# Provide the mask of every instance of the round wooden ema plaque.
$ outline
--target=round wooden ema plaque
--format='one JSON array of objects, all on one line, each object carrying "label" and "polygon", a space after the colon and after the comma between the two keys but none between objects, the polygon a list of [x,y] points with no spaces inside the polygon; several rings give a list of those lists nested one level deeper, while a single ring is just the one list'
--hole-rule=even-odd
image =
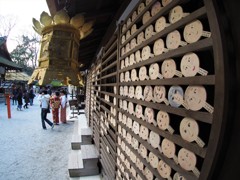
[{"label": "round wooden ema plaque", "polygon": [[154,110],[152,108],[146,107],[145,110],[144,115],[144,119],[149,123],[155,125],[153,126],[157,126],[157,123],[155,119],[154,118]]},{"label": "round wooden ema plaque", "polygon": [[122,117],[122,122],[125,126],[126,124],[127,118],[125,114],[123,114]]},{"label": "round wooden ema plaque", "polygon": [[161,68],[161,70],[163,77],[167,79],[168,78],[173,78],[174,76],[175,75],[179,77],[182,77],[182,73],[181,72],[177,70],[175,61],[172,59],[167,59],[163,61]]},{"label": "round wooden ema plaque", "polygon": [[135,98],[139,100],[142,99],[143,99],[143,93],[142,95],[143,91],[142,93],[142,87],[141,86],[137,86],[135,90]]},{"label": "round wooden ema plaque", "polygon": [[128,18],[127,21],[127,27],[129,27],[129,25],[130,25],[132,21],[131,18]]},{"label": "round wooden ema plaque", "polygon": [[182,7],[178,5],[179,6],[176,6],[170,11],[169,16],[169,22],[172,24],[178,21],[189,14],[190,13],[184,13]]},{"label": "round wooden ema plaque", "polygon": [[130,38],[129,37],[131,36],[131,33],[129,29],[126,34],[126,40]]},{"label": "round wooden ema plaque", "polygon": [[153,25],[150,25],[146,28],[145,33],[145,38],[148,39],[150,38],[155,34]]},{"label": "round wooden ema plaque", "polygon": [[143,171],[144,167],[144,165],[140,159],[138,157],[136,160],[136,164],[137,168],[141,171]]},{"label": "round wooden ema plaque", "polygon": [[197,42],[202,36],[206,37],[210,37],[211,35],[211,33],[203,30],[203,26],[200,20],[196,20],[186,25],[183,32],[183,35],[186,42],[191,43]]},{"label": "round wooden ema plaque", "polygon": [[137,139],[136,138],[135,139],[133,135],[132,139],[132,143],[131,144],[134,149],[137,150],[139,146],[139,143]]},{"label": "round wooden ema plaque", "polygon": [[136,162],[136,157],[135,153],[131,151],[130,154],[130,158],[135,165]]},{"label": "round wooden ema plaque", "polygon": [[178,86],[171,86],[168,92],[168,98],[169,104],[173,107],[177,108],[183,104],[183,99],[184,93],[182,87]]},{"label": "round wooden ema plaque", "polygon": [[131,144],[132,137],[130,133],[127,133],[126,138],[126,142],[127,140],[128,144]]},{"label": "round wooden ema plaque", "polygon": [[[126,124],[128,128],[132,129],[132,123],[133,125],[132,119],[128,117],[127,120],[127,124]],[[131,101],[131,106],[133,107],[133,103]],[[128,106],[130,107],[130,101]],[[133,109],[134,108],[132,108],[132,109]],[[131,144],[131,143],[130,142],[130,144]]]},{"label": "round wooden ema plaque", "polygon": [[151,49],[150,46],[145,46],[142,50],[142,60],[146,60],[153,57],[155,56],[151,53]]},{"label": "round wooden ema plaque", "polygon": [[[136,176],[137,174],[135,169],[132,165],[130,171],[130,172],[132,175],[132,176],[136,178]],[[136,156],[135,153],[134,156]]]},{"label": "round wooden ema plaque", "polygon": [[144,173],[145,176],[148,180],[152,180],[153,178],[153,173],[146,167],[145,166]]},{"label": "round wooden ema plaque", "polygon": [[122,57],[125,53],[125,49],[124,46],[121,50],[121,55]]},{"label": "round wooden ema plaque", "polygon": [[144,3],[140,3],[138,7],[138,14],[139,14],[144,10],[145,6],[145,4]]},{"label": "round wooden ema plaque", "polygon": [[198,169],[196,167],[197,159],[196,155],[192,152],[184,148],[181,148],[179,152],[178,153],[178,161],[181,167],[187,171],[193,171],[194,174],[198,177],[199,177],[200,173]]},{"label": "round wooden ema plaque", "polygon": [[146,0],[145,3],[147,7],[152,1],[153,0]]},{"label": "round wooden ema plaque", "polygon": [[129,102],[128,107],[128,111],[130,114],[134,114],[134,106],[132,102]]},{"label": "round wooden ema plaque", "polygon": [[167,157],[174,160],[177,165],[178,163],[178,159],[175,153],[176,153],[176,148],[175,144],[171,141],[165,138],[164,138],[162,142],[161,147],[163,154]]},{"label": "round wooden ema plaque", "polygon": [[135,52],[136,63],[137,62],[138,63],[142,61],[141,54],[141,52],[139,50]]},{"label": "round wooden ema plaque", "polygon": [[125,73],[121,73],[120,76],[120,82],[124,82],[125,81],[124,74]]},{"label": "round wooden ema plaque", "polygon": [[128,107],[127,106],[127,101],[125,100],[123,100],[123,110],[127,111]]},{"label": "round wooden ema plaque", "polygon": [[121,99],[119,101],[119,107],[122,108],[123,108],[123,103]]},{"label": "round wooden ema plaque", "polygon": [[126,96],[128,95],[128,86],[124,86],[123,95]]},{"label": "round wooden ema plaque", "polygon": [[131,28],[131,32],[132,36],[137,30],[137,28],[136,24],[133,24]]},{"label": "round wooden ema plaque", "polygon": [[154,16],[157,14],[158,14],[158,13],[161,9],[162,8],[161,3],[157,1],[152,7],[151,10],[151,15]]},{"label": "round wooden ema plaque", "polygon": [[157,168],[158,166],[159,159],[158,158],[154,153],[150,152],[148,158],[150,164],[153,168]]},{"label": "round wooden ema plaque", "polygon": [[131,80],[134,81],[138,81],[139,80],[137,76],[137,72],[136,69],[132,69],[131,72]]},{"label": "round wooden ema plaque", "polygon": [[137,44],[140,45],[143,41],[144,43],[145,38],[144,40],[144,32],[142,32],[138,34],[137,39]]},{"label": "round wooden ema plaque", "polygon": [[[122,128],[119,124],[118,126],[118,132],[121,136],[122,134]],[[121,145],[121,138],[118,139],[118,144]]]},{"label": "round wooden ema plaque", "polygon": [[127,53],[131,50],[130,43],[128,43],[126,44],[125,53]]},{"label": "round wooden ema plaque", "polygon": [[201,68],[200,67],[200,61],[198,55],[195,53],[191,52],[186,54],[182,57],[180,66],[182,74],[186,77],[190,77],[194,76],[198,73],[204,76],[205,76],[209,73],[207,71]]},{"label": "round wooden ema plaque", "polygon": [[144,140],[148,140],[149,134],[149,129],[146,127],[142,125],[141,125],[139,133],[139,136]]},{"label": "round wooden ema plaque", "polygon": [[187,43],[181,40],[181,36],[179,31],[178,30],[174,30],[174,31],[168,34],[166,38],[166,47],[169,49],[176,49],[180,46],[185,46]]},{"label": "round wooden ema plaque", "polygon": [[132,129],[135,134],[139,134],[140,127],[138,122],[134,121],[133,124],[133,125]]},{"label": "round wooden ema plaque", "polygon": [[134,21],[137,17],[137,11],[134,11],[132,15],[132,21]]},{"label": "round wooden ema plaque", "polygon": [[129,89],[129,96],[130,98],[134,98],[135,92],[134,86],[130,86]]},{"label": "round wooden ema plaque", "polygon": [[147,75],[147,68],[144,66],[142,66],[139,70],[139,79],[140,81],[144,81],[146,78],[148,81],[149,77]]},{"label": "round wooden ema plaque", "polygon": [[161,39],[159,39],[155,41],[153,47],[153,52],[155,56],[156,56],[168,51],[169,50],[165,48],[164,45],[164,41]]},{"label": "round wooden ema plaque", "polygon": [[122,42],[121,40],[122,44],[126,41],[126,38],[124,34],[122,37]]},{"label": "round wooden ema plaque", "polygon": [[125,74],[125,82],[127,82],[131,81],[130,76],[130,75],[129,71],[126,71]]},{"label": "round wooden ema plaque", "polygon": [[125,24],[123,24],[122,29],[122,33],[126,31],[127,27],[127,25]]},{"label": "round wooden ema plaque", "polygon": [[152,100],[153,96],[153,90],[152,86],[145,86],[144,91],[143,95],[144,93],[144,100],[149,102],[150,101]]},{"label": "round wooden ema plaque", "polygon": [[153,101],[159,103],[163,102],[167,105],[169,105],[169,103],[167,99],[166,98],[166,91],[165,86],[155,86],[154,89],[154,97]]},{"label": "round wooden ema plaque", "polygon": [[125,60],[125,67],[126,67],[130,66],[130,62],[129,57],[126,57]]},{"label": "round wooden ema plaque", "polygon": [[214,110],[212,106],[206,102],[207,97],[207,93],[205,87],[203,86],[188,86],[185,92],[185,99],[187,106],[190,110],[197,111],[203,108],[205,108],[208,112],[213,113],[213,109]]},{"label": "round wooden ema plaque", "polygon": [[122,150],[125,151],[126,151],[126,145],[124,141],[122,141],[121,146]]},{"label": "round wooden ema plaque", "polygon": [[159,148],[160,146],[160,141],[161,139],[159,135],[153,131],[151,131],[149,135],[148,143],[154,148],[160,150]]},{"label": "round wooden ema plaque", "polygon": [[157,115],[157,121],[158,127],[162,130],[168,130],[172,135],[174,131],[174,130],[170,125],[170,118],[168,113],[164,111],[159,111]]},{"label": "round wooden ema plaque", "polygon": [[172,0],[162,0],[162,3],[163,7],[167,6],[171,1],[172,3]]},{"label": "round wooden ema plaque", "polygon": [[131,47],[131,49],[134,49],[137,45],[136,38],[133,38],[130,43]]},{"label": "round wooden ema plaque", "polygon": [[186,180],[184,177],[177,172],[176,172],[173,177],[173,180]]},{"label": "round wooden ema plaque", "polygon": [[143,180],[140,174],[137,174],[136,180]]},{"label": "round wooden ema plaque", "polygon": [[197,121],[191,118],[187,117],[183,118],[183,119],[180,124],[180,134],[183,139],[189,142],[191,142],[196,141],[197,143],[200,147],[204,147],[205,143],[198,137],[199,131],[199,127]]},{"label": "round wooden ema plaque", "polygon": [[118,112],[118,119],[121,123],[122,121],[122,113],[120,112]]},{"label": "round wooden ema plaque", "polygon": [[159,173],[162,177],[167,179],[171,179],[170,174],[171,176],[171,167],[168,165],[162,160],[160,160],[158,164],[157,169]]},{"label": "round wooden ema plaque", "polygon": [[147,150],[145,146],[141,144],[140,145],[138,151],[140,155],[144,158],[148,157],[147,156]]},{"label": "round wooden ema plaque", "polygon": [[154,80],[158,78],[162,79],[162,77],[159,71],[159,67],[158,63],[153,63],[155,64],[151,64],[149,68],[149,78],[152,80]]},{"label": "round wooden ema plaque", "polygon": [[143,16],[142,21],[142,23],[143,25],[151,19],[151,15],[149,11],[146,11]]},{"label": "round wooden ema plaque", "polygon": [[133,52],[130,56],[130,60],[129,65],[132,65],[136,63],[135,60],[135,54]]},{"label": "round wooden ema plaque", "polygon": [[164,29],[168,26],[170,25],[166,22],[166,18],[164,16],[160,16],[162,17],[158,18],[155,24],[155,31],[158,32],[162,31]]},{"label": "round wooden ema plaque", "polygon": [[120,95],[123,96],[123,86],[120,86]]},{"label": "round wooden ema plaque", "polygon": [[141,105],[137,104],[135,108],[135,116],[138,118],[143,118],[143,110]]},{"label": "round wooden ema plaque", "polygon": [[125,67],[125,61],[123,60],[121,60],[121,69],[124,69]]}]

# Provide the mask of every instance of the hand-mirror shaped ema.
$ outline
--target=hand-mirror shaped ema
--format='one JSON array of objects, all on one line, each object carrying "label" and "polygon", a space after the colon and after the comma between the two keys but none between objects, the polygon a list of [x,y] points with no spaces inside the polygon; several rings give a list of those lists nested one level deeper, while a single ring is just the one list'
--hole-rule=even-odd
[{"label": "hand-mirror shaped ema", "polygon": [[[137,174],[135,169],[132,165],[131,167],[130,172],[135,179]],[[134,156],[136,156],[135,153]]]},{"label": "hand-mirror shaped ema", "polygon": [[131,81],[130,77],[130,73],[131,72],[127,71],[125,73],[125,82],[127,82]]},{"label": "hand-mirror shaped ema", "polygon": [[139,70],[139,79],[140,81],[144,81],[145,79],[148,80],[149,80],[149,76],[147,74],[147,68],[144,66],[142,66]]},{"label": "hand-mirror shaped ema", "polygon": [[181,148],[179,152],[178,153],[178,161],[181,167],[187,171],[193,171],[194,174],[198,177],[199,177],[200,173],[198,169],[196,167],[197,162],[197,158],[195,154],[192,152],[184,148]]},{"label": "hand-mirror shaped ema", "polygon": [[142,59],[143,61],[148,59],[154,57],[154,54],[151,53],[151,49],[150,46],[145,46],[142,50]]},{"label": "hand-mirror shaped ema", "polygon": [[127,25],[125,24],[123,24],[122,29],[122,33],[126,31],[127,27]]},{"label": "hand-mirror shaped ema", "polygon": [[144,119],[149,123],[155,125],[153,126],[157,126],[157,122],[154,118],[154,110],[152,108],[146,107],[145,110],[144,115]]},{"label": "hand-mirror shaped ema", "polygon": [[136,155],[135,153],[131,151],[130,154],[130,158],[135,165],[136,162],[136,158],[137,160]]},{"label": "hand-mirror shaped ema", "polygon": [[144,119],[143,113],[143,109],[141,105],[137,104],[135,108],[135,114],[137,118],[141,118]]},{"label": "hand-mirror shaped ema", "polygon": [[127,27],[129,27],[129,25],[130,25],[132,21],[131,18],[128,18],[127,21]]},{"label": "hand-mirror shaped ema", "polygon": [[127,119],[126,115],[124,113],[122,116],[122,122],[125,126],[126,125]]},{"label": "hand-mirror shaped ema", "polygon": [[127,140],[128,144],[131,144],[132,137],[130,133],[127,133],[126,138],[126,142]]},{"label": "hand-mirror shaped ema", "polygon": [[120,95],[123,96],[123,86],[120,86]]},{"label": "hand-mirror shaped ema", "polygon": [[180,134],[183,139],[189,142],[191,142],[196,141],[196,142],[200,147],[204,147],[205,144],[202,139],[201,140],[199,136],[198,138],[199,131],[199,127],[197,121],[191,118],[186,117],[184,118],[183,119],[180,124]]},{"label": "hand-mirror shaped ema", "polygon": [[134,114],[134,106],[132,102],[129,102],[128,106],[128,110],[129,114]]},{"label": "hand-mirror shaped ema", "polygon": [[[126,124],[128,128],[132,129],[132,123],[133,125],[132,119],[128,117],[127,120],[127,124]],[[129,103],[130,105],[130,102]],[[132,105],[132,102],[131,103]],[[131,144],[131,143],[130,142],[130,144]]]},{"label": "hand-mirror shaped ema", "polygon": [[132,65],[136,63],[135,60],[135,54],[133,52],[130,56],[130,63],[129,61],[130,65]]},{"label": "hand-mirror shaped ema", "polygon": [[122,42],[121,40],[122,44],[126,41],[126,39],[125,35],[122,35]]},{"label": "hand-mirror shaped ema", "polygon": [[153,25],[149,25],[146,29],[145,32],[145,36],[146,40],[150,38],[155,34]]},{"label": "hand-mirror shaped ema", "polygon": [[128,86],[124,86],[123,94],[124,96],[128,96]]},{"label": "hand-mirror shaped ema", "polygon": [[125,60],[121,60],[121,69],[124,69],[125,67]]},{"label": "hand-mirror shaped ema", "polygon": [[144,32],[142,32],[138,34],[137,39],[137,44],[139,45],[143,42],[145,41],[144,34]]},{"label": "hand-mirror shaped ema", "polygon": [[155,41],[153,47],[153,52],[155,56],[159,55],[163,53],[168,52],[168,48],[167,50],[164,46],[164,41],[161,39],[159,39]]},{"label": "hand-mirror shaped ema", "polygon": [[173,31],[167,35],[166,40],[166,47],[169,49],[176,49],[180,46],[184,46],[188,44],[187,43],[181,40],[181,36],[179,31],[177,30],[175,30]]},{"label": "hand-mirror shaped ema", "polygon": [[129,96],[130,98],[134,98],[135,92],[134,86],[130,86],[129,89]]},{"label": "hand-mirror shaped ema", "polygon": [[139,133],[139,136],[144,140],[148,140],[149,134],[149,129],[146,127],[142,125],[141,125]]},{"label": "hand-mirror shaped ema", "polygon": [[165,86],[155,86],[154,89],[154,96],[153,101],[159,103],[163,102],[167,105],[169,105],[169,102],[166,97],[166,90]]},{"label": "hand-mirror shaped ema", "polygon": [[147,23],[151,18],[151,15],[149,11],[146,11],[143,16],[142,21],[143,26],[146,22]]},{"label": "hand-mirror shaped ema", "polygon": [[138,151],[140,155],[144,158],[148,157],[147,156],[147,151],[146,147],[142,144],[140,144]]},{"label": "hand-mirror shaped ema", "polygon": [[159,174],[165,179],[171,180],[172,179],[170,175],[171,175],[171,167],[168,165],[162,160],[160,160],[158,164],[158,165],[157,169]]},{"label": "hand-mirror shaped ema", "polygon": [[153,179],[153,173],[146,167],[145,166],[144,173],[145,176],[148,180]]},{"label": "hand-mirror shaped ema", "polygon": [[139,147],[139,143],[137,139],[133,136],[132,138],[132,142],[131,143],[132,146],[136,151]]},{"label": "hand-mirror shaped ema", "polygon": [[176,164],[178,164],[178,159],[175,153],[176,153],[176,148],[175,144],[171,141],[165,138],[166,139],[163,139],[161,146],[162,151],[165,156],[171,159],[173,159]]},{"label": "hand-mirror shaped ema", "polygon": [[159,159],[158,158],[154,153],[150,152],[148,158],[148,160],[150,164],[153,168],[157,168],[158,166]]},{"label": "hand-mirror shaped ema", "polygon": [[134,49],[137,45],[137,43],[136,38],[133,38],[130,43],[131,49]]},{"label": "hand-mirror shaped ema", "polygon": [[137,52],[136,50],[135,57],[137,63],[142,61],[141,54],[142,53],[138,50]]},{"label": "hand-mirror shaped ema", "polygon": [[141,86],[137,86],[135,90],[135,98],[139,100],[142,99],[143,99],[143,93],[142,95],[143,91],[142,93],[142,87]]},{"label": "hand-mirror shaped ema", "polygon": [[157,1],[152,7],[151,10],[151,15],[154,16],[157,14],[158,14],[158,13],[161,9],[162,8],[161,3]]},{"label": "hand-mirror shaped ema", "polygon": [[137,73],[136,69],[132,69],[131,72],[131,80],[134,81],[138,81],[139,79],[137,75]]},{"label": "hand-mirror shaped ema", "polygon": [[132,14],[132,21],[134,21],[137,17],[137,11],[134,11]]},{"label": "hand-mirror shaped ema", "polygon": [[123,110],[127,111],[128,109],[127,105],[127,101],[125,100],[123,100]]},{"label": "hand-mirror shaped ema", "polygon": [[158,63],[153,63],[155,64],[151,64],[149,68],[149,76],[151,80],[154,80],[158,78],[162,79],[163,78],[161,74],[160,75],[159,67]]},{"label": "hand-mirror shaped ema", "polygon": [[146,0],[145,3],[147,7],[152,1],[153,0]]},{"label": "hand-mirror shaped ema", "polygon": [[167,79],[168,78],[173,78],[174,76],[175,75],[179,77],[182,77],[182,73],[181,72],[177,70],[175,61],[172,59],[167,59],[163,61],[161,68],[161,70],[163,77]]},{"label": "hand-mirror shaped ema", "polygon": [[162,0],[162,3],[163,7],[167,6],[171,1],[172,3],[172,0]]},{"label": "hand-mirror shaped ema", "polygon": [[163,16],[162,16],[159,18],[158,19],[155,24],[155,31],[158,32],[162,31],[164,29],[170,25],[170,24],[166,22],[166,18]]},{"label": "hand-mirror shaped ema", "polygon": [[153,98],[153,90],[152,86],[145,86],[144,91],[143,95],[144,93],[144,100],[150,102]]},{"label": "hand-mirror shaped ema", "polygon": [[143,171],[144,167],[144,165],[140,159],[138,157],[136,160],[136,164],[137,168],[141,171]]},{"label": "hand-mirror shaped ema", "polygon": [[213,113],[214,109],[211,105],[206,102],[207,97],[207,93],[205,87],[203,86],[188,86],[185,92],[185,100],[187,105],[190,110],[197,111],[203,108],[207,110],[208,112]]},{"label": "hand-mirror shaped ema", "polygon": [[145,7],[144,3],[140,3],[142,4],[139,4],[138,9],[138,14],[139,14],[143,11]]},{"label": "hand-mirror shaped ema", "polygon": [[198,73],[203,76],[206,76],[208,73],[209,72],[201,68],[200,67],[200,61],[198,56],[196,56],[198,55],[192,52],[190,52],[186,54],[182,57],[180,66],[182,74],[186,77],[190,77],[194,76]]},{"label": "hand-mirror shaped ema", "polygon": [[186,180],[184,177],[177,172],[176,172],[173,177],[173,180]]},{"label": "hand-mirror shaped ema", "polygon": [[125,49],[125,53],[127,53],[131,50],[130,43],[127,43]]},{"label": "hand-mirror shaped ema", "polygon": [[121,55],[122,57],[125,53],[125,48],[124,46],[121,50]]},{"label": "hand-mirror shaped ema", "polygon": [[130,38],[131,34],[131,31],[129,29],[126,33],[126,40]]},{"label": "hand-mirror shaped ema", "polygon": [[168,92],[168,100],[171,106],[177,108],[182,105],[187,109],[188,109],[188,105],[184,102],[183,97],[184,97],[184,93],[182,87],[178,86],[171,86]]},{"label": "hand-mirror shaped ema", "polygon": [[133,128],[132,128],[134,133],[137,134],[139,134],[140,126],[138,122],[134,121],[133,124]]},{"label": "hand-mirror shaped ema", "polygon": [[153,131],[151,131],[149,135],[148,142],[153,148],[158,149],[161,153],[162,151],[160,145],[160,143],[161,139],[159,135]]},{"label": "hand-mirror shaped ema", "polygon": [[196,20],[186,25],[183,32],[183,35],[186,42],[191,43],[197,42],[202,36],[204,37],[208,37],[208,39],[211,35],[211,33],[203,30],[203,26],[200,20]]},{"label": "hand-mirror shaped ema", "polygon": [[170,118],[168,113],[164,111],[159,111],[157,115],[157,122],[159,129],[163,130],[167,130],[172,134],[174,133],[174,129],[170,126]]},{"label": "hand-mirror shaped ema", "polygon": [[125,73],[121,73],[120,76],[120,82],[124,82],[125,81],[124,74]]},{"label": "hand-mirror shaped ema", "polygon": [[178,5],[179,6],[174,7],[171,11],[170,9],[169,16],[169,22],[172,24],[178,21],[184,17],[190,14],[188,13],[184,13],[182,7]]}]

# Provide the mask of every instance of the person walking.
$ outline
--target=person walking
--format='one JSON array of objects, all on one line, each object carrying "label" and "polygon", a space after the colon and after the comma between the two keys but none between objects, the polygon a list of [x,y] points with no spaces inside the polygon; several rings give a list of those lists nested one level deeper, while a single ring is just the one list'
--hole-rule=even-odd
[{"label": "person walking", "polygon": [[34,88],[30,88],[29,94],[29,98],[30,106],[34,105],[33,104],[33,102],[35,95],[33,89]]},{"label": "person walking", "polygon": [[23,99],[23,94],[21,88],[18,88],[17,91],[17,100],[18,104],[17,109],[18,110],[22,111]]},{"label": "person walking", "polygon": [[18,94],[17,89],[14,85],[12,92],[12,105],[17,105],[17,92]]},{"label": "person walking", "polygon": [[62,123],[66,123],[66,110],[67,98],[65,94],[65,92],[66,91],[62,90],[60,92],[61,105],[60,114],[60,120]]},{"label": "person walking", "polygon": [[45,131],[47,129],[45,123],[46,121],[49,125],[49,127],[50,125],[52,129],[54,128],[54,124],[49,120],[47,118],[47,114],[49,111],[49,107],[50,95],[46,92],[48,91],[43,91],[40,95],[39,93],[38,100],[40,101],[41,105],[41,115],[42,127]]},{"label": "person walking", "polygon": [[30,102],[29,99],[29,94],[27,90],[25,90],[23,96],[24,101],[25,103],[23,107],[27,109],[28,109],[28,103]]},{"label": "person walking", "polygon": [[59,124],[59,109],[61,104],[60,95],[59,91],[56,91],[54,95],[50,98],[50,105],[52,109],[52,113],[53,119],[54,124],[57,125]]}]

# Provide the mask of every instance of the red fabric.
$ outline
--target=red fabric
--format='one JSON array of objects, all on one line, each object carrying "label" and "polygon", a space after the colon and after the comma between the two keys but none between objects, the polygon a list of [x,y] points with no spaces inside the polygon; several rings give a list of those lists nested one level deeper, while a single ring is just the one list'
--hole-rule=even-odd
[{"label": "red fabric", "polygon": [[58,123],[59,123],[59,110],[61,102],[60,97],[56,96],[54,96],[50,98],[50,104],[52,109],[53,121],[55,124]]}]

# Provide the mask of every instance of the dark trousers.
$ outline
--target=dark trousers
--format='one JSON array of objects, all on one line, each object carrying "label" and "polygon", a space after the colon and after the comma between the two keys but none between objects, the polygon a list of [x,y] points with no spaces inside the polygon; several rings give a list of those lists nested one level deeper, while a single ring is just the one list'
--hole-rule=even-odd
[{"label": "dark trousers", "polygon": [[48,109],[42,108],[41,113],[42,127],[44,129],[46,129],[45,121],[51,126],[54,124],[49,120],[47,119],[47,115]]}]

